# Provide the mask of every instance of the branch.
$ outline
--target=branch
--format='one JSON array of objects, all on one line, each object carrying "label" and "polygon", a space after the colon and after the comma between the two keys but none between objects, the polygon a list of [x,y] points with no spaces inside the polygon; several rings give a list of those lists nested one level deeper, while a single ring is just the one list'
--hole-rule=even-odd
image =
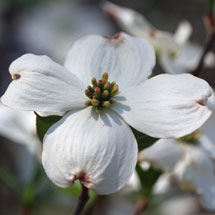
[{"label": "branch", "polygon": [[31,213],[30,209],[25,207],[24,206],[20,212],[20,215],[30,215]]},{"label": "branch", "polygon": [[144,199],[141,199],[138,201],[136,209],[133,215],[141,215],[143,211],[147,208],[148,204],[148,200],[146,198],[142,198]]},{"label": "branch", "polygon": [[82,186],[82,190],[80,195],[79,198],[77,205],[74,212],[74,215],[81,215],[81,213],[83,210],[86,204],[89,199],[88,191],[88,187],[87,189],[83,184]]},{"label": "branch", "polygon": [[208,52],[212,50],[213,45],[215,41],[215,33],[213,33],[215,32],[211,33],[208,39],[205,44],[201,57],[197,66],[195,70],[194,69],[192,73],[193,75],[198,77],[202,69],[204,64],[204,60]]}]

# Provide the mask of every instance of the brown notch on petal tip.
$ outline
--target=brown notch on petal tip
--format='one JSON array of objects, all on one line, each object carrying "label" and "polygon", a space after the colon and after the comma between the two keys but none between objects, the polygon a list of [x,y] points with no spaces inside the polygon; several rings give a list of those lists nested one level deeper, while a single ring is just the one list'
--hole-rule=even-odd
[{"label": "brown notch on petal tip", "polygon": [[74,175],[74,177],[73,182],[72,180],[73,184],[76,180],[79,180],[81,184],[83,184],[86,188],[90,188],[92,184],[92,183],[89,178],[86,172],[81,172]]},{"label": "brown notch on petal tip", "polygon": [[13,80],[17,80],[21,78],[21,75],[19,74],[13,74],[12,78]]},{"label": "brown notch on petal tip", "polygon": [[124,37],[122,36],[122,32],[120,32],[111,37],[105,37],[103,38],[107,39],[108,42],[114,45],[118,45],[123,41]]},{"label": "brown notch on petal tip", "polygon": [[201,100],[196,100],[196,103],[202,106],[205,106],[205,104],[206,106],[205,101]]},{"label": "brown notch on petal tip", "polygon": [[152,38],[156,37],[158,32],[156,29],[151,29],[151,31],[149,33]]}]

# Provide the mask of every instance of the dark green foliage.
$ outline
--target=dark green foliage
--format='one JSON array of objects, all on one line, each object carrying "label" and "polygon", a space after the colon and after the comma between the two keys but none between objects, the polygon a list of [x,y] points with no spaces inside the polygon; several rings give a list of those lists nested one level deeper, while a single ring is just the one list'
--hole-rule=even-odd
[{"label": "dark green foliage", "polygon": [[44,139],[45,134],[50,127],[62,118],[61,116],[54,116],[56,115],[52,116],[43,117],[39,116],[35,111],[36,117],[37,115],[36,120],[36,122],[37,134],[39,138],[41,141],[42,143],[43,141],[43,137]]},{"label": "dark green foliage", "polygon": [[145,197],[149,197],[151,193],[153,186],[161,174],[163,172],[159,170],[156,170],[150,167],[148,170],[143,170],[140,165],[141,164],[137,163],[136,168],[137,173],[139,177],[141,184],[141,191],[140,191],[142,196]]},{"label": "dark green foliage", "polygon": [[[141,183],[141,188],[140,192],[142,197],[146,197],[148,198],[150,196],[153,186],[161,174],[162,173],[160,170],[156,170],[151,167],[147,170],[142,169],[142,168],[139,163],[137,163],[136,168],[137,173]],[[136,139],[138,144],[138,150],[140,151],[148,147],[149,147],[157,141],[158,139],[146,135],[138,131],[133,128],[131,128]]]},{"label": "dark green foliage", "polygon": [[138,149],[139,151],[144,149],[150,146],[155,143],[155,141],[159,140],[156,138],[151,137],[144,134],[138,131],[133,128],[131,128],[136,139],[138,144]]},{"label": "dark green foliage", "polygon": [[209,10],[212,16],[214,17],[215,13],[215,0],[209,0]]}]

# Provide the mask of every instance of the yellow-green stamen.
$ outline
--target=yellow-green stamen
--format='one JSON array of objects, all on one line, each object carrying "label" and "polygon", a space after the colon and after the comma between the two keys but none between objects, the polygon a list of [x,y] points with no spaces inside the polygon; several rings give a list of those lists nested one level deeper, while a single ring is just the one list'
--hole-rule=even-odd
[{"label": "yellow-green stamen", "polygon": [[102,79],[97,81],[96,78],[92,78],[91,82],[92,84],[92,86],[87,86],[87,88],[85,91],[85,95],[91,100],[87,100],[85,103],[86,106],[91,106],[95,107],[97,112],[100,113],[102,110],[102,108],[106,108],[110,107],[110,105],[116,102],[116,99],[112,98],[118,93],[118,86],[115,82],[111,82],[111,84],[108,80],[108,73],[103,73],[102,78]]}]

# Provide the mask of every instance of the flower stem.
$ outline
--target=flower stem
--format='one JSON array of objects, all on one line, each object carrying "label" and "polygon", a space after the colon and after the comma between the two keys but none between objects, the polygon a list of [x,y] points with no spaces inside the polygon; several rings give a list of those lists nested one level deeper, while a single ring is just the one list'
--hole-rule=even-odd
[{"label": "flower stem", "polygon": [[138,201],[136,209],[133,215],[141,215],[146,208],[147,208],[148,204],[148,200],[145,198],[143,198]]},{"label": "flower stem", "polygon": [[205,44],[201,57],[197,66],[196,69],[194,69],[192,73],[193,75],[198,77],[203,67],[204,61],[205,58],[207,54],[212,48],[214,44],[215,40],[215,32],[213,32],[209,37]]},{"label": "flower stem", "polygon": [[73,215],[81,215],[81,213],[83,210],[86,204],[89,199],[88,190],[89,192],[88,188],[86,188],[83,184],[82,186],[82,190],[80,195],[79,198],[78,202]]}]

